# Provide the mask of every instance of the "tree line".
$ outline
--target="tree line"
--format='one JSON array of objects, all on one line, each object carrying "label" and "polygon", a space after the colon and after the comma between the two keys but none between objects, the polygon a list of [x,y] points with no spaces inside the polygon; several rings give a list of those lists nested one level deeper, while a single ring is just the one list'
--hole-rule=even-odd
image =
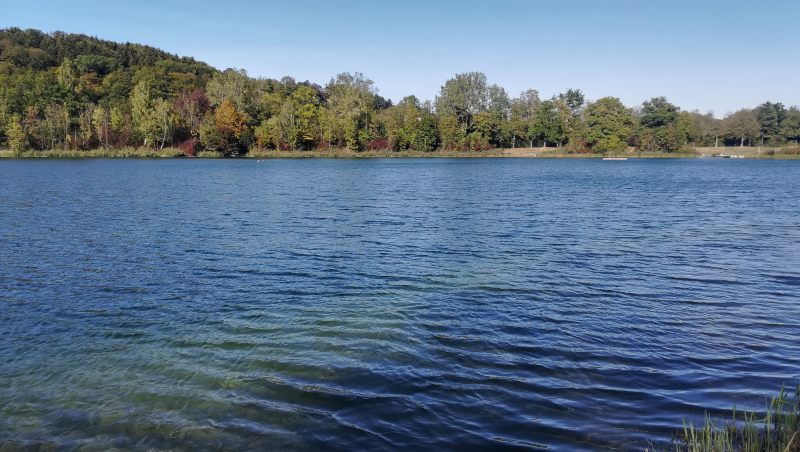
[{"label": "tree line", "polygon": [[472,151],[499,148],[552,146],[564,148],[565,152],[616,152],[632,147],[642,150],[671,152],[696,146],[740,146],[797,144],[800,139],[800,109],[768,101],[752,109],[742,109],[719,120],[711,114],[683,111],[663,97],[655,97],[631,109],[614,96],[588,102],[581,91],[574,88],[544,100],[534,88],[513,97],[478,71],[458,74],[444,83],[433,103],[408,96],[396,103],[379,95],[373,82],[360,73],[340,73],[323,86],[286,77],[279,80],[249,77],[244,70],[216,70],[207,64],[137,44],[120,44],[82,35],[11,29],[0,30],[0,146],[16,151],[62,149],[76,150],[136,146],[159,148],[178,146],[189,156],[205,150],[226,155],[243,154],[253,147],[297,151],[334,147],[355,150],[433,151],[438,149]]}]

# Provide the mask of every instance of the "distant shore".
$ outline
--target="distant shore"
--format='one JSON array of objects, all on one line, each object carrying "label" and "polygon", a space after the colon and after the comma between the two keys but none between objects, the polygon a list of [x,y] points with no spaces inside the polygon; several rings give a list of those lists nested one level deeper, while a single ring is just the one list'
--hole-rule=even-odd
[{"label": "distant shore", "polygon": [[[331,158],[348,159],[371,158],[554,158],[573,159],[613,157],[640,158],[715,158],[776,159],[792,160],[800,158],[800,147],[700,147],[672,152],[655,152],[639,151],[632,149],[608,154],[570,152],[562,148],[547,147],[549,148],[517,148],[495,149],[480,151],[464,151],[438,150],[429,152],[377,150],[353,151],[339,148],[299,151],[254,149],[237,158],[256,159],[295,158]],[[201,152],[197,156],[187,157],[181,149],[175,148],[154,149],[153,148],[135,148],[76,150],[25,151],[17,154],[7,150],[0,150],[0,158],[36,159],[41,158],[69,159],[92,158],[140,158],[144,159],[165,158],[223,158],[221,154],[213,152]]]}]

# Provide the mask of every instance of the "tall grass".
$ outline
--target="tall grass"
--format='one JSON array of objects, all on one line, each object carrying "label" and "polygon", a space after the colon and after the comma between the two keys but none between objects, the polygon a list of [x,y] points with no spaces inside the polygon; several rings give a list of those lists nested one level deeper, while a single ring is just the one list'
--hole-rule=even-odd
[{"label": "tall grass", "polygon": [[[602,158],[604,154],[570,152],[563,148],[554,148],[535,148],[493,149],[480,151],[438,150],[428,152],[409,150],[400,151],[384,150],[367,150],[358,152],[341,148],[323,148],[305,151],[278,150],[254,148],[242,156],[259,159],[280,158],[342,158],[347,159],[370,158],[411,158],[436,157],[459,158],[504,157],[557,158]],[[147,147],[125,147],[121,148],[82,150],[66,150],[26,151],[15,153],[9,150],[0,150],[0,158],[159,158],[184,157],[184,151],[178,148],[165,148],[160,150]],[[700,155],[699,151],[711,149],[717,152],[737,150],[731,153],[743,154],[747,158],[772,159],[800,159],[800,148],[787,148],[765,149],[760,152],[747,148],[698,148],[694,150],[684,150],[673,152],[641,152],[631,149],[607,155],[634,158],[694,158]],[[222,153],[211,151],[199,151],[195,157],[202,158],[223,158]]]},{"label": "tall grass", "polygon": [[66,150],[56,149],[44,151],[25,151],[17,153],[13,153],[10,151],[0,151],[0,157],[19,158],[62,158],[66,159],[73,158],[167,158],[183,156],[185,152],[180,149],[174,148],[155,149],[148,147],[125,147],[123,148],[97,149],[87,150]]},{"label": "tall grass", "polygon": [[729,420],[715,419],[707,415],[702,426],[684,422],[683,430],[674,441],[675,451],[711,452],[800,452],[800,386],[790,395],[783,387],[777,396],[771,398],[764,412],[750,411],[737,413],[735,406]]},{"label": "tall grass", "polygon": [[384,150],[374,150],[354,151],[342,148],[332,148],[309,150],[299,150],[295,151],[253,148],[244,156],[252,158],[341,158],[349,159],[368,158],[415,158],[438,157],[501,157],[506,156],[502,150],[471,151],[452,151],[448,150],[422,151],[406,150],[402,151]]}]

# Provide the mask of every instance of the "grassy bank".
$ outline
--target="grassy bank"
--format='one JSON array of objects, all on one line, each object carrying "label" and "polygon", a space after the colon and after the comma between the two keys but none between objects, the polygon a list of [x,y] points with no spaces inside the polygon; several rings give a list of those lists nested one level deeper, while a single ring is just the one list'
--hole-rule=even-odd
[{"label": "grassy bank", "polygon": [[493,157],[504,157],[503,150],[471,151],[458,151],[440,150],[428,152],[406,150],[408,151],[376,150],[354,151],[342,148],[331,148],[329,149],[323,149],[304,151],[287,151],[263,149],[252,149],[247,155],[247,157],[256,158],[343,158],[347,159],[368,158],[468,158]]},{"label": "grassy bank", "polygon": [[[581,153],[569,152],[563,148],[530,148],[496,149],[477,151],[438,150],[429,152],[408,150],[401,151],[383,150],[376,150],[354,151],[342,148],[332,148],[303,151],[287,151],[267,149],[252,149],[245,157],[262,159],[279,158],[342,158],[347,159],[370,158],[566,158],[577,159],[592,158],[599,159],[608,155],[593,153]],[[692,151],[670,152],[622,152],[614,155],[636,158],[694,158],[699,156]]]},{"label": "grassy bank", "polygon": [[[337,158],[348,159],[371,158],[567,158],[600,158],[608,156],[635,158],[696,158],[704,155],[710,157],[716,155],[739,155],[752,159],[800,159],[800,147],[766,148],[714,147],[709,148],[696,148],[672,152],[640,152],[634,149],[606,154],[569,152],[563,148],[531,148],[497,149],[478,151],[464,151],[438,150],[429,152],[415,151],[368,150],[358,152],[342,148],[319,149],[306,151],[294,151],[263,149],[252,149],[243,157],[259,159],[284,158]],[[176,148],[167,148],[160,150],[144,147],[128,147],[116,149],[30,151],[15,154],[7,150],[0,150],[0,158],[163,158],[184,157],[183,150]],[[197,154],[197,158],[220,158],[222,154],[215,152],[203,151]]]},{"label": "grassy bank", "polygon": [[60,158],[64,159],[79,158],[170,158],[183,156],[184,152],[177,148],[166,148],[159,150],[143,147],[136,148],[132,147],[125,148],[82,150],[60,150],[58,149],[46,151],[24,151],[16,154],[10,151],[5,150],[0,152],[0,158]]},{"label": "grassy bank", "polygon": [[675,440],[672,449],[661,449],[654,447],[650,450],[669,450],[699,452],[800,452],[800,385],[793,393],[789,393],[783,387],[777,396],[771,398],[764,411],[753,411],[737,412],[735,405],[728,419],[714,419],[707,415],[702,426],[684,422],[684,427]]}]

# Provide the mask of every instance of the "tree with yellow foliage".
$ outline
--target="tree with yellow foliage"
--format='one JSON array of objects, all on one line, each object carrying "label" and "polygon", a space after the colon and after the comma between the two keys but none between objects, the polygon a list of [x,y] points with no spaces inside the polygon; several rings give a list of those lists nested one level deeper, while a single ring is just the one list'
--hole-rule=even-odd
[{"label": "tree with yellow foliage", "polygon": [[243,114],[239,112],[233,102],[228,99],[224,99],[216,109],[213,116],[209,116],[201,128],[201,141],[206,148],[213,151],[219,152],[226,156],[235,155],[245,150],[246,144],[243,139],[245,135],[249,132],[245,118]]}]

